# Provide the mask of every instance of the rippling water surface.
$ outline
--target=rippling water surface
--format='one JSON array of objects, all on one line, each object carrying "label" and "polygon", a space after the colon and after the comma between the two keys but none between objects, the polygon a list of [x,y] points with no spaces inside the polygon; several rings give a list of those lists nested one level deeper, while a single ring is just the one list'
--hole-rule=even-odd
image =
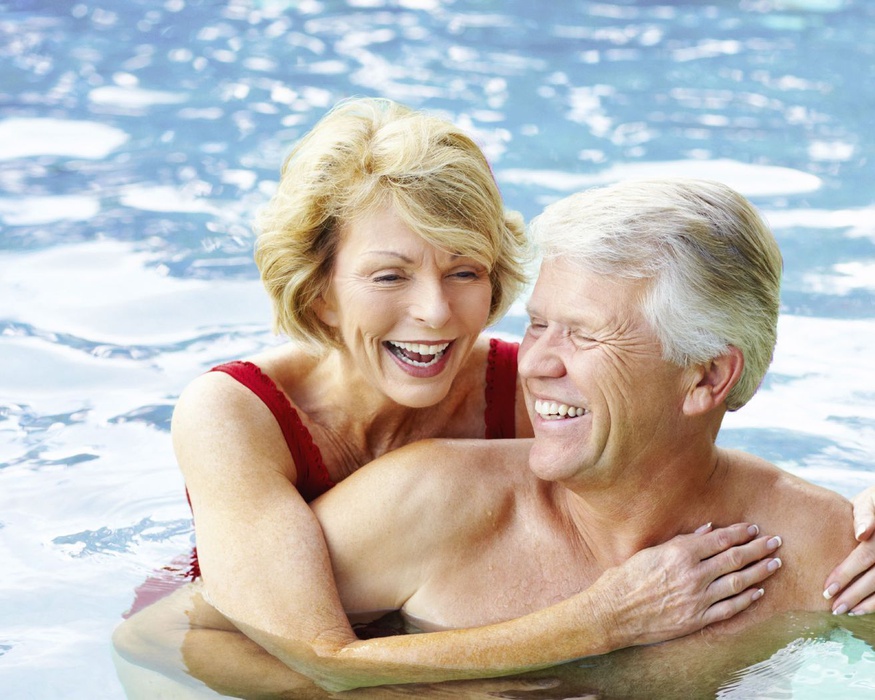
[{"label": "rippling water surface", "polygon": [[[606,2],[390,0],[68,1],[0,0],[0,681],[4,697],[123,698],[110,658],[108,637],[146,573],[189,548],[193,533],[167,431],[173,403],[184,384],[208,367],[279,342],[269,331],[269,309],[251,259],[250,215],[270,195],[287,148],[334,102],[349,95],[381,95],[441,113],[470,130],[489,155],[509,206],[533,217],[545,203],[583,187],[632,176],[691,175],[721,179],[751,197],[772,223],[785,255],[784,307],[775,362],[763,389],[750,405],[727,421],[722,441],[761,454],[793,472],[849,495],[875,480],[875,304],[875,142],[875,6],[863,0],[750,0]],[[810,662],[784,674],[795,696],[875,686],[875,659],[830,640],[818,658],[839,660],[820,675]],[[520,335],[524,320],[517,309],[497,326],[505,334]]]}]

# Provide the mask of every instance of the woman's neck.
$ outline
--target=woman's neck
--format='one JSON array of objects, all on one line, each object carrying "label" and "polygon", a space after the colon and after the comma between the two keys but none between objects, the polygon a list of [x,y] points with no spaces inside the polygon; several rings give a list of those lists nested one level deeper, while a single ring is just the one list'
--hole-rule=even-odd
[{"label": "woman's neck", "polygon": [[478,373],[463,370],[454,382],[447,396],[433,406],[414,408],[397,403],[365,378],[342,350],[329,350],[308,367],[308,371],[298,376],[290,393],[295,404],[304,415],[332,475],[341,478],[385,453],[419,439],[453,436],[452,424],[466,409],[471,391],[477,391],[467,375],[479,375],[481,394],[483,369]]}]

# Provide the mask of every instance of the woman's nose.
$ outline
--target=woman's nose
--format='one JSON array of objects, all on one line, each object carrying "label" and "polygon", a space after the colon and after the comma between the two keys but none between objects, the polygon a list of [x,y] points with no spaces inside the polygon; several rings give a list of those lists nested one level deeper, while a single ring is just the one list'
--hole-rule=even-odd
[{"label": "woman's nose", "polygon": [[430,281],[417,285],[413,292],[414,296],[411,307],[412,313],[416,320],[431,328],[438,329],[446,325],[451,317],[451,310],[448,297],[440,281]]}]

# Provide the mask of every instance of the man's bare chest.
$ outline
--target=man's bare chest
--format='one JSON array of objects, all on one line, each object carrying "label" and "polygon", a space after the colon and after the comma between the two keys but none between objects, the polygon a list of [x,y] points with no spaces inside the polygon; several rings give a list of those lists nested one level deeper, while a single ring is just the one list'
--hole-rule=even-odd
[{"label": "man's bare chest", "polygon": [[597,576],[597,572],[585,560],[572,541],[554,528],[517,526],[511,528],[447,559],[429,580],[402,608],[402,614],[416,626],[423,630],[450,629],[483,625],[515,618],[560,602],[588,587]]}]

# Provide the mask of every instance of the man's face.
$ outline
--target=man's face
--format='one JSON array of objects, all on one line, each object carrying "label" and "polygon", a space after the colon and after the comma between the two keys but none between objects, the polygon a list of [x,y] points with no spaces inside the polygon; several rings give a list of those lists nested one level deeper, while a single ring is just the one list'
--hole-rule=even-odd
[{"label": "man's face", "polygon": [[638,308],[648,282],[598,276],[565,259],[544,261],[528,307],[531,321],[521,346],[519,366],[535,437],[529,464],[537,476],[551,480],[564,480],[604,486],[625,478],[642,479],[641,471],[633,468],[644,464],[670,444],[682,415],[684,370],[662,359],[660,343]]}]

